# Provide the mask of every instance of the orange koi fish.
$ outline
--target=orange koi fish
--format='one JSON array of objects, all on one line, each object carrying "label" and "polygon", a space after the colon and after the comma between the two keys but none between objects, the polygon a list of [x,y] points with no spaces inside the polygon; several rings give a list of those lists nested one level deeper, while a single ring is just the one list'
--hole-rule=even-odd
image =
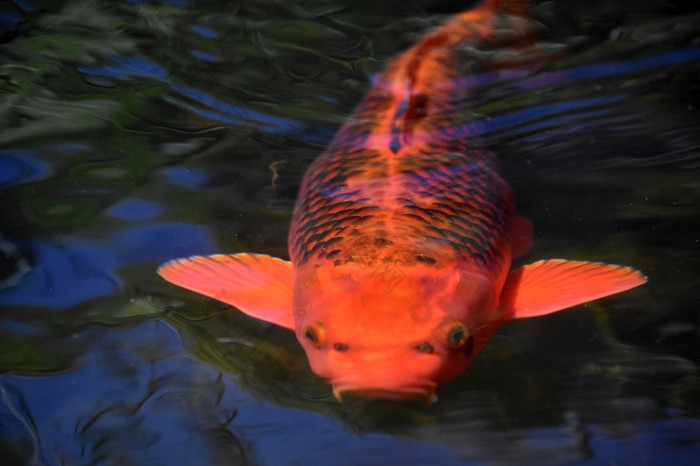
[{"label": "orange koi fish", "polygon": [[527,42],[527,21],[521,17],[522,2],[488,0],[473,9],[457,15],[423,37],[386,67],[347,123],[338,132],[324,153],[313,162],[303,178],[288,237],[290,261],[259,254],[198,256],[167,262],[157,272],[170,282],[235,306],[246,314],[293,330],[307,355],[312,371],[332,384],[335,397],[347,394],[377,398],[402,399],[422,396],[432,399],[437,386],[459,376],[505,320],[548,314],[641,285],[647,278],[633,267],[556,259],[539,261],[509,272],[513,257],[528,249],[531,238],[530,223],[516,216],[511,191],[491,155],[481,150],[456,121],[457,109],[463,109],[468,90],[455,82],[484,62],[482,58],[494,50]]}]

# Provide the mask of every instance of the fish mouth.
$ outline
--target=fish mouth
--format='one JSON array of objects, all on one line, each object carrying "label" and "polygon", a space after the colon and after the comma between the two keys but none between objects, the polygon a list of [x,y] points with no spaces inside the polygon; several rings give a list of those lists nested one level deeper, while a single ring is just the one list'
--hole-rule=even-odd
[{"label": "fish mouth", "polygon": [[435,391],[438,385],[431,382],[419,385],[392,387],[375,387],[362,385],[346,384],[338,383],[333,385],[333,393],[335,398],[342,402],[344,396],[348,395],[356,397],[377,399],[394,400],[399,401],[425,397],[430,404],[435,398]]}]

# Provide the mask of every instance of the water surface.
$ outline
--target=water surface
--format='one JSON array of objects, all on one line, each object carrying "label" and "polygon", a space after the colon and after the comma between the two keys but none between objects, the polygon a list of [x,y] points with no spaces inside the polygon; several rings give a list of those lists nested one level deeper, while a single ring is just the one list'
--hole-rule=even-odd
[{"label": "water surface", "polygon": [[461,379],[440,389],[434,405],[356,400],[338,404],[327,385],[313,376],[292,334],[165,283],[154,272],[159,262],[193,254],[250,251],[286,257],[286,233],[301,176],[369,86],[370,79],[390,58],[461,6],[439,1],[357,2],[50,1],[16,0],[0,6],[0,370],[0,454],[8,464],[486,464],[505,462],[571,464],[692,464],[700,454],[699,306],[700,248],[700,10],[691,2],[532,2],[543,60],[500,72],[464,77],[474,94],[462,124],[500,158],[517,197],[519,213],[533,221],[537,238],[522,262],[555,257],[616,262],[636,266],[650,277],[645,287],[555,315],[507,324]]}]

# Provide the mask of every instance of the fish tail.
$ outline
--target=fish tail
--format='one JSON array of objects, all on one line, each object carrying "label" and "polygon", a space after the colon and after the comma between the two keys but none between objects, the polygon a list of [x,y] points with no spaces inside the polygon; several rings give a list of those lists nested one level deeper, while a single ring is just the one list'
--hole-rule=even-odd
[{"label": "fish tail", "polygon": [[464,77],[472,75],[476,72],[518,65],[520,60],[516,58],[520,53],[511,53],[513,49],[520,51],[533,44],[533,35],[530,21],[525,17],[527,13],[527,0],[484,0],[474,8],[459,13],[439,27],[427,33],[415,44],[390,64],[376,83],[382,88],[392,90],[400,100],[402,92],[409,88],[412,95],[437,96],[441,89],[455,88]]},{"label": "fish tail", "polygon": [[503,12],[510,15],[519,16],[526,16],[528,12],[528,0],[483,0],[477,8]]},{"label": "fish tail", "polygon": [[[466,10],[458,14],[433,31],[428,33],[408,51],[408,55],[412,55],[412,63],[404,65],[409,72],[414,70],[418,63],[425,63],[431,54],[440,54],[435,49],[442,49],[443,60],[449,62],[450,58],[462,61],[465,57],[463,44],[470,43],[475,51],[485,47],[484,53],[495,48],[528,46],[532,44],[533,36],[530,22],[527,18],[527,0],[484,0],[472,9]],[[480,61],[485,59],[487,53],[477,54],[472,58]],[[470,74],[474,70],[468,69],[462,69],[457,65],[460,73],[465,75]]]}]

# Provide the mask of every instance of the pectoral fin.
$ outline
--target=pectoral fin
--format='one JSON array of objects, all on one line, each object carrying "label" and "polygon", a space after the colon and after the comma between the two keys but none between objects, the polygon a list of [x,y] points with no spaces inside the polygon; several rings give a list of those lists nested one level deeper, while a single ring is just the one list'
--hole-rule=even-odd
[{"label": "pectoral fin", "polygon": [[157,271],[161,276],[170,282],[229,304],[249,315],[294,330],[294,323],[292,307],[293,271],[291,262],[265,255],[241,253],[233,255],[196,256],[171,261],[161,266]]},{"label": "pectoral fin", "polygon": [[609,295],[621,292],[646,283],[647,279],[641,272],[630,267],[595,262],[573,261],[554,259],[539,261],[516,269],[509,274],[501,294],[500,303],[501,310],[512,318],[534,317],[551,313]]}]

